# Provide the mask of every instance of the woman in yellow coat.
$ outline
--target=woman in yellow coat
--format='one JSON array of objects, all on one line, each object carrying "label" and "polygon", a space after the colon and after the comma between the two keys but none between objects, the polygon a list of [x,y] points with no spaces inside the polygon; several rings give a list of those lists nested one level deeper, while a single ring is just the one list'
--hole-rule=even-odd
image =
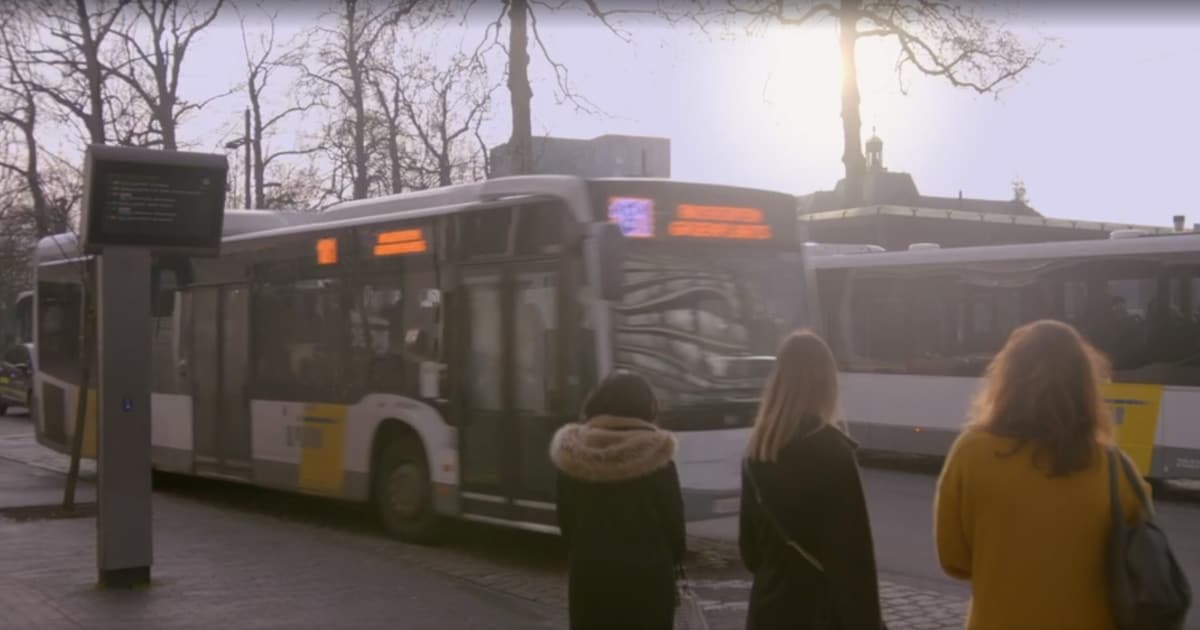
[{"label": "woman in yellow coat", "polygon": [[[985,385],[977,398],[970,423],[952,447],[939,480],[935,502],[935,538],[940,562],[947,575],[972,582],[972,598],[966,627],[973,630],[1104,630],[1114,627],[1107,592],[1107,544],[1111,528],[1110,491],[1106,450],[1112,445],[1113,425],[1100,390],[1107,373],[1107,362],[1069,325],[1045,319],[1017,329],[988,368]],[[1134,520],[1139,501],[1122,474],[1119,489],[1126,520]]]}]

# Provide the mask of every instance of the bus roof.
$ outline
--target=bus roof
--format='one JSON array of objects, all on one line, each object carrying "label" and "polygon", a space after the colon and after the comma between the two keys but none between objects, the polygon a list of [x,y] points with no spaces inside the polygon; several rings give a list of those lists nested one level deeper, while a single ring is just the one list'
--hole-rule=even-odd
[{"label": "bus roof", "polygon": [[[267,230],[304,222],[307,215],[272,211],[231,209],[225,211],[222,234],[224,238],[247,233]],[[37,264],[59,261],[73,260],[80,257],[78,237],[75,233],[63,233],[46,237],[40,240],[35,251],[35,260]]]},{"label": "bus roof", "polygon": [[1200,252],[1200,233],[1178,233],[1169,235],[1111,239],[1010,244],[870,253],[849,253],[837,255],[816,255],[811,258],[814,269],[862,268],[927,265],[950,265],[977,262],[996,262],[1001,261],[1063,259],[1097,256],[1154,255]]},{"label": "bus roof", "polygon": [[1173,233],[1173,228],[1166,227],[1113,223],[1034,216],[986,213],[975,211],[939,209],[886,205],[882,205],[800,214],[798,218],[803,222],[814,222],[861,217],[887,216],[927,218],[975,222],[996,223],[1042,227],[1050,227],[1089,230],[1104,232],[1128,229],[1140,230],[1153,234],[1163,235]]},{"label": "bus roof", "polygon": [[695,188],[707,187],[750,192],[785,194],[767,190],[665,179],[641,178],[583,178],[567,175],[524,175],[503,177],[433,189],[341,202],[320,213],[309,214],[306,221],[259,232],[248,233],[225,239],[236,242],[305,233],[315,230],[348,227],[392,219],[436,216],[451,213],[468,207],[510,199],[529,199],[552,198],[571,200],[579,222],[588,223],[594,219],[587,214],[589,183],[615,183],[624,182]]}]

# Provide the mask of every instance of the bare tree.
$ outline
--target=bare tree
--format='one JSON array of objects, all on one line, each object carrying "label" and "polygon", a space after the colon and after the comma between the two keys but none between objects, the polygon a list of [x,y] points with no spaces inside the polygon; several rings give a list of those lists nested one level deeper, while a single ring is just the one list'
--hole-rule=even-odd
[{"label": "bare tree", "polygon": [[705,27],[724,18],[752,32],[775,26],[798,27],[830,21],[837,25],[842,77],[843,162],[845,169],[845,205],[861,206],[866,165],[862,147],[856,45],[865,38],[891,38],[899,49],[894,69],[902,90],[906,91],[905,70],[914,69],[925,75],[943,78],[952,85],[981,93],[997,93],[1018,80],[1021,74],[1040,61],[1048,40],[1026,43],[996,19],[971,4],[928,0],[839,0],[835,2],[817,2],[810,0],[701,0],[697,2],[659,2],[659,10],[670,19],[688,18]]},{"label": "bare tree", "polygon": [[397,77],[398,101],[413,136],[418,140],[424,158],[415,166],[421,176],[433,176],[437,186],[447,186],[465,177],[475,164],[477,155],[466,143],[467,134],[477,131],[489,107],[491,93],[485,67],[477,58],[460,54],[451,59],[447,66],[439,68],[429,57],[416,57],[417,63],[403,69],[404,78]]},{"label": "bare tree", "polygon": [[[507,61],[507,85],[510,95],[512,122],[509,146],[511,161],[509,168],[513,174],[527,174],[532,172],[535,164],[532,139],[532,100],[533,94],[528,72],[531,60],[529,53],[530,43],[535,46],[542,60],[551,67],[555,78],[555,96],[558,104],[570,104],[579,112],[587,114],[601,114],[601,109],[574,88],[567,68],[551,54],[539,26],[539,12],[544,11],[548,13],[571,9],[582,11],[624,41],[630,42],[632,37],[613,20],[616,16],[636,14],[655,14],[654,9],[604,9],[597,0],[503,0],[500,14],[486,25],[482,39],[474,54],[477,59],[497,49],[504,51]],[[466,6],[463,21],[467,20],[478,0],[473,0]],[[501,42],[506,27],[508,31],[507,46]]]},{"label": "bare tree", "polygon": [[226,92],[199,102],[188,102],[179,98],[180,76],[187,53],[196,36],[213,23],[224,5],[224,0],[135,0],[136,13],[130,27],[115,31],[123,45],[123,58],[109,67],[111,74],[122,81],[140,97],[150,112],[149,134],[155,138],[143,144],[169,150],[178,150],[178,127],[183,117],[230,93]]},{"label": "bare tree", "polygon": [[117,22],[131,0],[74,0],[70,2],[50,2],[36,3],[24,9],[47,36],[43,38],[31,38],[28,51],[31,61],[46,71],[46,76],[33,84],[38,91],[51,99],[84,128],[89,143],[104,144],[108,141],[107,129],[109,118],[106,108],[108,70],[105,57],[108,46],[118,26]]},{"label": "bare tree", "polygon": [[376,58],[385,48],[392,30],[402,18],[412,15],[422,3],[418,0],[395,0],[380,3],[367,0],[338,0],[332,12],[337,24],[331,26],[321,25],[313,29],[310,44],[315,40],[315,64],[302,64],[308,82],[327,96],[326,105],[345,115],[334,121],[326,133],[330,158],[335,161],[330,190],[332,194],[343,195],[339,181],[349,180],[350,198],[360,199],[368,196],[372,183],[370,157],[370,127],[376,116],[369,108],[369,76],[372,68],[377,66]]},{"label": "bare tree", "polygon": [[[10,127],[15,134],[19,136],[23,151],[6,151],[4,156],[0,158],[0,168],[20,177],[25,191],[29,196],[34,238],[41,238],[53,233],[49,220],[48,204],[39,169],[40,148],[37,141],[39,107],[36,92],[30,80],[27,60],[17,52],[21,43],[13,39],[24,39],[28,34],[28,26],[18,22],[15,15],[5,15],[0,25],[0,60],[4,82],[0,84],[0,126]],[[13,159],[20,153],[24,154],[22,159]]]},{"label": "bare tree", "polygon": [[318,100],[300,90],[288,90],[292,97],[289,103],[276,111],[268,111],[269,106],[265,101],[269,88],[283,71],[296,68],[300,61],[299,51],[284,44],[281,50],[276,39],[277,11],[268,12],[260,1],[259,8],[267,17],[265,32],[259,32],[256,43],[252,45],[244,14],[240,19],[242,40],[246,63],[246,90],[251,116],[250,137],[243,140],[250,142],[252,161],[253,208],[275,208],[277,203],[289,205],[299,202],[294,194],[268,196],[268,188],[284,186],[284,181],[268,181],[267,172],[275,161],[286,157],[312,154],[323,148],[319,145],[272,150],[268,145],[277,128],[316,106]]}]

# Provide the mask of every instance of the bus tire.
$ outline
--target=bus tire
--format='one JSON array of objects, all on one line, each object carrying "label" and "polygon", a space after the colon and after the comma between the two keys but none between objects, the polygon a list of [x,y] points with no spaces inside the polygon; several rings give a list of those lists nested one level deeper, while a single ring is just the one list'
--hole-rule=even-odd
[{"label": "bus tire", "polygon": [[427,456],[417,436],[410,434],[401,434],[388,440],[379,451],[374,468],[373,489],[373,503],[383,526],[392,535],[402,540],[426,544],[438,542],[443,532],[442,521],[433,509],[433,489],[430,479]]},{"label": "bus tire", "polygon": [[0,402],[0,416],[6,415],[8,407],[6,403]]}]

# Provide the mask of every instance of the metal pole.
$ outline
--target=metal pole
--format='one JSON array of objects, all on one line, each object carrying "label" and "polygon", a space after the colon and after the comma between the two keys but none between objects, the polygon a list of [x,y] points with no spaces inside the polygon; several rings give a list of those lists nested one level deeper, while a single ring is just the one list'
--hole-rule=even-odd
[{"label": "metal pole", "polygon": [[244,113],[244,121],[245,169],[245,207],[249,209],[254,207],[251,196],[252,166],[251,125],[251,113],[248,107]]},{"label": "metal pole", "polygon": [[99,256],[98,309],[99,394],[98,407],[98,471],[97,560],[100,583],[105,586],[129,586],[149,583],[152,560],[150,373],[150,252],[143,249],[109,248]]}]

